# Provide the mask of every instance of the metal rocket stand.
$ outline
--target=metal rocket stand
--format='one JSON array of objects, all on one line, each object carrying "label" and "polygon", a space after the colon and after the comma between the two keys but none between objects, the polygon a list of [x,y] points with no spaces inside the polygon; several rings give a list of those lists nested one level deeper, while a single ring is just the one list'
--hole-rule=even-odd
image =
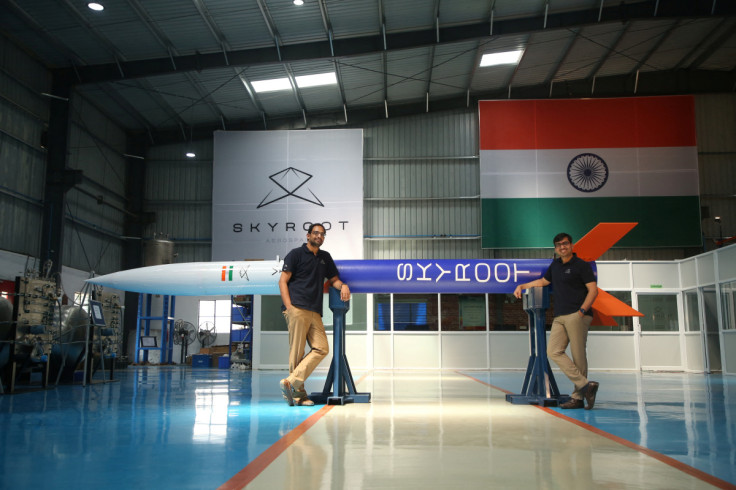
[{"label": "metal rocket stand", "polygon": [[521,394],[506,394],[506,401],[515,404],[531,404],[545,406],[556,406],[569,400],[570,396],[560,394],[547,358],[546,349],[545,313],[549,306],[549,291],[547,287],[535,287],[527,289],[523,296],[523,309],[528,313],[530,320],[530,356]]},{"label": "metal rocket stand", "polygon": [[349,309],[349,301],[342,301],[338,290],[330,287],[329,294],[329,306],[333,313],[333,359],[322,392],[313,392],[309,396],[316,404],[343,405],[349,403],[370,403],[371,393],[357,393],[345,353],[345,319],[346,313]]}]

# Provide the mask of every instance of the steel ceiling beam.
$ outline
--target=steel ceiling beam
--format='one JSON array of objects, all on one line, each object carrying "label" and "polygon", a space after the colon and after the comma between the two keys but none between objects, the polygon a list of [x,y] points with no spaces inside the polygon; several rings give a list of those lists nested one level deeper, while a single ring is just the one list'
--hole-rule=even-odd
[{"label": "steel ceiling beam", "polygon": [[[731,90],[736,79],[736,73],[719,71],[693,70],[682,69],[677,71],[645,72],[640,73],[638,95],[649,95],[726,92]],[[470,100],[464,95],[432,100],[432,111],[466,109],[481,100],[505,99],[509,96],[506,87],[497,90],[474,93]],[[634,81],[630,74],[597,77],[595,97],[614,97],[629,96],[633,94]],[[590,97],[590,81],[580,80],[559,82],[554,97],[564,98],[571,97]],[[344,116],[340,109],[330,111],[310,114],[310,127],[317,128],[345,127]],[[384,118],[384,108],[379,106],[351,109],[349,127],[358,126],[366,122]],[[549,94],[549,84],[541,83],[533,86],[519,86],[513,92],[513,99],[540,99],[547,98]],[[295,113],[291,116],[275,117],[269,119],[269,129],[303,129],[302,115]],[[426,113],[424,101],[402,104],[396,103],[391,106],[391,118]],[[174,143],[181,142],[181,132],[177,129],[165,129],[156,132],[156,144]],[[261,119],[254,118],[249,120],[232,121],[232,130],[257,130],[264,129]],[[193,128],[192,140],[203,140],[210,139],[213,131],[220,128],[214,124]]]},{"label": "steel ceiling beam", "polygon": [[[228,51],[226,55],[230,65],[239,66],[277,63],[363,55],[394,50],[412,49],[436,44],[438,34],[443,43],[448,43],[487,38],[491,28],[490,21],[465,25],[422,29],[406,32],[389,33],[287,45],[283,45],[263,0],[257,1],[276,46],[276,51],[271,47]],[[155,59],[132,61],[123,61],[91,66],[76,67],[82,84],[166,74],[170,73],[227,67],[222,53],[201,53],[191,55],[169,56]],[[505,35],[543,31],[545,19],[547,29],[571,29],[598,23],[599,8],[592,8],[577,11],[550,13],[545,16],[534,16],[493,21],[493,35]],[[602,22],[616,22],[653,18],[655,0],[638,3],[604,7],[600,13]],[[698,2],[674,2],[664,7],[660,5],[656,18],[671,17],[710,17],[710,5],[705,8]],[[716,15],[736,15],[736,2],[721,2],[716,9]],[[64,68],[57,71],[71,71],[73,68]]]},{"label": "steel ceiling beam", "polygon": [[715,29],[713,29],[709,35],[705,36],[701,42],[677,64],[675,68],[681,68],[686,60],[690,60],[692,56],[701,51],[699,55],[692,61],[687,64],[688,68],[696,68],[706,61],[712,54],[736,34],[732,20],[724,18]]}]

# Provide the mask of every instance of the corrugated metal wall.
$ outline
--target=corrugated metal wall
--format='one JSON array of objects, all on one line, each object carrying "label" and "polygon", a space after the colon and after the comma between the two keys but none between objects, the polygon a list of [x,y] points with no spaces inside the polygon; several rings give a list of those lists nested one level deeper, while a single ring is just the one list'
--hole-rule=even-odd
[{"label": "corrugated metal wall", "polygon": [[44,68],[0,35],[0,249],[35,256],[39,255],[45,179],[46,153],[41,147],[42,134],[48,117],[48,102],[40,93],[49,91],[51,78]]},{"label": "corrugated metal wall", "polygon": [[[49,71],[0,36],[0,249],[38,257],[41,252],[41,234],[47,153],[41,144],[49,120],[48,97],[41,94],[51,92],[51,77]],[[100,274],[120,270],[125,201],[125,163],[123,155],[126,143],[125,132],[82,98],[74,96],[70,99],[72,123],[69,130],[68,167],[83,170],[83,183],[67,192],[67,219],[64,236],[63,265],[86,271],[94,270]]]},{"label": "corrugated metal wall", "polygon": [[67,192],[67,220],[64,232],[63,264],[76,269],[104,274],[120,269],[123,242],[126,202],[126,164],[124,156],[127,138],[125,132],[80,96],[73,96],[70,102],[72,123],[70,127],[68,168],[83,170],[83,181]]},{"label": "corrugated metal wall", "polygon": [[364,125],[364,164],[365,256],[374,259],[405,258],[454,258],[477,257],[480,241],[480,218],[477,116],[473,110],[458,110],[377,121]]},{"label": "corrugated metal wall", "polygon": [[[212,223],[212,175],[213,141],[209,140],[192,143],[152,147],[147,155],[145,200],[144,205],[147,211],[155,212],[156,222],[146,227],[145,236],[150,239],[155,233],[167,236],[175,243],[176,262],[210,261],[211,257]],[[197,156],[189,159],[184,155],[188,151],[193,151]]]},{"label": "corrugated metal wall", "polygon": [[[707,251],[714,247],[713,242],[721,236],[728,237],[736,235],[736,96],[732,94],[697,95],[696,100],[696,120],[698,140],[701,205],[706,212],[702,223]],[[715,221],[716,215],[721,218],[720,226]]]},{"label": "corrugated metal wall", "polygon": [[[364,169],[365,257],[371,259],[420,258],[551,258],[553,249],[509,249],[485,250],[480,248],[480,205],[477,109],[473,108],[374,121],[364,126]],[[149,152],[146,195],[147,207],[157,213],[157,222],[147,230],[147,237],[155,232],[168,234],[175,241],[180,262],[209,260],[211,232],[212,141],[195,143],[196,159],[188,159],[183,156],[190,144],[155,147]],[[719,234],[711,217],[721,215],[724,236],[733,235],[736,186],[734,159],[736,124],[736,96],[732,95],[696,96],[700,161],[702,203],[710,209],[711,218],[703,221],[707,249],[713,249],[712,238]],[[664,248],[631,249],[615,248],[603,255],[602,260],[665,260],[682,258],[699,253],[702,249]],[[515,230],[499,230],[501,234]]]}]

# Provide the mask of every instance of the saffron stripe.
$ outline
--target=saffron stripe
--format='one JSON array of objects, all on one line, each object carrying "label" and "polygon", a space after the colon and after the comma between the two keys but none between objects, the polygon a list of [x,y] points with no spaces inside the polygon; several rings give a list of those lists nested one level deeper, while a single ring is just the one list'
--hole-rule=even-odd
[{"label": "saffron stripe", "polygon": [[222,276],[221,281],[226,281],[226,274],[227,266],[223,266],[222,269]]},{"label": "saffron stripe", "polygon": [[690,96],[667,96],[607,99],[517,100],[479,101],[480,137],[480,149],[536,149],[658,147],[696,146],[694,98]]}]

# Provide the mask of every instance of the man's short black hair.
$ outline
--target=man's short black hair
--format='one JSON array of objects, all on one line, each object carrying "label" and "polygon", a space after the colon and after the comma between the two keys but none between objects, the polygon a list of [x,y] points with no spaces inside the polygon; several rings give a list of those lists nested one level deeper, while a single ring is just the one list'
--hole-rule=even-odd
[{"label": "man's short black hair", "polygon": [[572,238],[569,234],[565,233],[559,233],[554,237],[553,241],[553,245],[555,245],[559,242],[560,242],[566,238],[571,243],[573,242]]},{"label": "man's short black hair", "polygon": [[323,231],[326,231],[325,227],[320,223],[312,223],[309,228],[308,230],[308,234],[311,234],[315,226],[319,226],[323,228]]}]

